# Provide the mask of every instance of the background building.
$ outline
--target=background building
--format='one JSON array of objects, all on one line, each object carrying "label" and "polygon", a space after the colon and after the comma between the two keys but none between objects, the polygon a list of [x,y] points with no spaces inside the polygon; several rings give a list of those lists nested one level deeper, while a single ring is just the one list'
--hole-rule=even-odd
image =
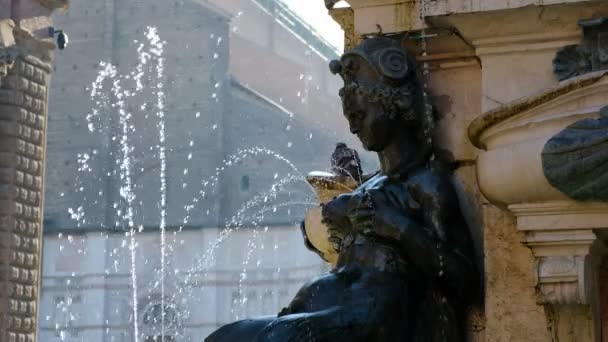
[{"label": "background building", "polygon": [[[126,1],[80,1],[73,4],[69,11],[56,17],[55,26],[70,34],[70,45],[58,58],[50,101],[42,292],[39,333],[42,341],[133,341],[135,318],[141,341],[158,341],[164,306],[166,341],[198,341],[219,326],[241,317],[275,313],[287,303],[301,284],[328,268],[317,256],[305,249],[298,227],[306,209],[315,205],[315,197],[301,176],[312,170],[326,170],[336,141],[353,142],[340,113],[338,93],[341,81],[328,72],[327,61],[338,56],[338,52],[279,1],[206,1],[194,0],[152,1],[130,0]],[[124,149],[118,96],[110,84],[137,69],[139,43],[145,43],[148,52],[147,26],[154,26],[161,40],[165,40],[163,77],[156,79],[156,69],[145,69],[143,92],[125,100],[123,109],[130,113],[134,131],[127,134],[134,199],[134,221],[137,227],[135,257],[131,259],[131,239],[124,216],[128,206],[123,193],[126,179],[121,176]],[[166,244],[161,243],[159,134],[156,89],[158,80],[163,84],[166,125]],[[100,60],[116,66],[118,76],[104,82],[96,98],[91,97],[91,84],[101,72]],[[210,247],[228,224],[236,230],[210,254]],[[124,77],[123,87],[134,86]]]}]

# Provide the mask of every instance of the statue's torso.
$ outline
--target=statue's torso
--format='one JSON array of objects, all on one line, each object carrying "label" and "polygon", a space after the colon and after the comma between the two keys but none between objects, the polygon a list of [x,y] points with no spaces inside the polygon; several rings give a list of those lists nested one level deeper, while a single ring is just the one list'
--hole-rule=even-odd
[{"label": "statue's torso", "polygon": [[[371,238],[359,233],[353,232],[345,237],[341,245],[340,255],[338,261],[338,270],[347,265],[354,265],[367,269],[372,269],[378,271],[409,273],[414,271],[403,252],[399,250],[398,242]],[[371,189],[382,192],[387,198],[390,205],[398,211],[414,220],[419,220],[421,215],[419,204],[409,190],[418,183],[416,178],[398,179],[392,179],[380,173],[371,178],[360,186],[353,192],[353,196],[361,195]]]}]

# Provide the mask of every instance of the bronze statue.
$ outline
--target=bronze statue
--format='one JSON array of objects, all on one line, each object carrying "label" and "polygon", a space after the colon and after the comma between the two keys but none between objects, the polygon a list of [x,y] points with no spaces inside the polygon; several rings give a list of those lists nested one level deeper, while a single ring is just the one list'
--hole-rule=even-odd
[{"label": "bronze statue", "polygon": [[341,195],[323,206],[323,219],[330,229],[331,240],[339,253],[337,265],[331,272],[305,284],[289,305],[276,316],[242,321],[223,326],[205,341],[277,341],[464,341],[465,310],[476,291],[478,285],[469,232],[461,214],[455,192],[449,178],[449,173],[433,155],[432,139],[433,119],[426,110],[415,62],[395,39],[376,37],[364,40],[359,46],[343,55],[339,61],[331,61],[330,70],[343,78],[344,86],[340,91],[344,114],[349,123],[351,132],[357,135],[366,149],[378,153],[381,170],[351,193]]}]

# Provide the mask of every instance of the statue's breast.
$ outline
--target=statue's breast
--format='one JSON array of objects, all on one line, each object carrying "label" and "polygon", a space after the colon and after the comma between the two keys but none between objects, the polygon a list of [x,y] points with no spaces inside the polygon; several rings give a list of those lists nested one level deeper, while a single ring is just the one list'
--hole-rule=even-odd
[{"label": "statue's breast", "polygon": [[377,194],[381,194],[381,198],[376,199],[377,204],[388,205],[394,208],[405,211],[410,215],[417,215],[421,208],[420,203],[415,198],[410,190],[412,186],[408,180],[405,181],[392,179],[384,175],[378,175],[361,185],[356,191],[363,193],[369,191],[373,191],[378,196]]}]

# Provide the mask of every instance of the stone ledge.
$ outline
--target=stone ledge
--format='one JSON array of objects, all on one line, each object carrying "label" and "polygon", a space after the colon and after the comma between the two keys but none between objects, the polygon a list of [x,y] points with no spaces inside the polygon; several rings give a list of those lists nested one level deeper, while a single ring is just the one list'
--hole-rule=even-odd
[{"label": "stone ledge", "polygon": [[608,203],[604,203],[594,202],[586,203],[571,201],[556,201],[554,202],[519,204],[509,206],[509,210],[514,213],[517,218],[517,223],[518,229],[524,231],[563,230],[567,230],[608,228]]}]

